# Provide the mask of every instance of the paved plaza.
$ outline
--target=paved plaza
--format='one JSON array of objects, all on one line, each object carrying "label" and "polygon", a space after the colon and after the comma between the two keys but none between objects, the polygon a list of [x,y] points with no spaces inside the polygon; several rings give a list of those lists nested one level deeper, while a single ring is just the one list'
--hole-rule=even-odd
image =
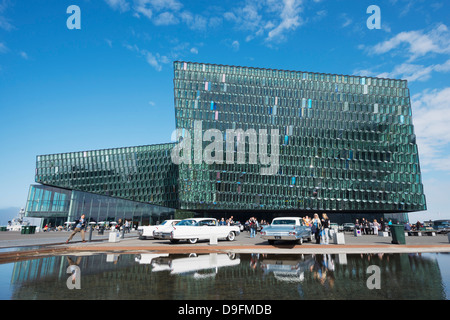
[{"label": "paved plaza", "polygon": [[199,253],[208,252],[263,253],[296,254],[318,254],[323,253],[332,254],[349,253],[347,254],[376,253],[443,252],[450,252],[450,243],[447,235],[436,234],[435,236],[407,236],[405,245],[391,244],[392,237],[383,237],[375,235],[364,235],[356,237],[350,232],[344,232],[345,244],[318,245],[314,243],[307,242],[301,245],[284,242],[277,242],[273,245],[269,245],[267,241],[260,238],[259,234],[254,238],[250,238],[250,234],[244,230],[233,242],[225,241],[219,241],[215,246],[206,241],[193,244],[183,242],[172,244],[166,240],[139,240],[136,232],[127,233],[124,238],[117,242],[109,242],[109,231],[100,236],[96,231],[92,233],[91,241],[89,241],[89,232],[85,233],[87,242],[83,243],[78,233],[69,244],[64,243],[71,233],[66,231],[50,232],[43,232],[32,234],[24,234],[9,231],[0,233],[0,263],[5,260],[30,258],[36,256],[53,254],[76,253],[80,254],[87,253],[104,252],[129,253],[150,251],[155,252],[180,253],[193,252]]}]

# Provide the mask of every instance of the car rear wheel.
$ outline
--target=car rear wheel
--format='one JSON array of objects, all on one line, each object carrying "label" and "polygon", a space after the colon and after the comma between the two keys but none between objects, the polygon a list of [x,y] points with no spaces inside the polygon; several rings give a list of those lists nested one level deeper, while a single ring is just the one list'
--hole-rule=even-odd
[{"label": "car rear wheel", "polygon": [[304,244],[303,243],[303,238],[301,238],[297,240],[296,243],[300,245]]},{"label": "car rear wheel", "polygon": [[228,241],[234,241],[235,239],[235,233],[231,231],[228,235],[227,238]]},{"label": "car rear wheel", "polygon": [[188,242],[192,244],[193,244],[197,243],[198,239],[196,238],[192,238],[194,239],[188,239]]}]

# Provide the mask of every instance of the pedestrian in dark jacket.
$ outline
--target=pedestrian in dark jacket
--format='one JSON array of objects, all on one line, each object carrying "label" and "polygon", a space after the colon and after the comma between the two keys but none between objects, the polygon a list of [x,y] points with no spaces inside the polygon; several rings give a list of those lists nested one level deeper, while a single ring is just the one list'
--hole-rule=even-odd
[{"label": "pedestrian in dark jacket", "polygon": [[73,237],[76,233],[81,232],[82,241],[85,242],[85,232],[87,224],[87,221],[84,214],[82,214],[80,218],[81,219],[76,220],[75,222],[73,231],[69,237],[66,241],[66,243],[67,243],[72,240]]}]

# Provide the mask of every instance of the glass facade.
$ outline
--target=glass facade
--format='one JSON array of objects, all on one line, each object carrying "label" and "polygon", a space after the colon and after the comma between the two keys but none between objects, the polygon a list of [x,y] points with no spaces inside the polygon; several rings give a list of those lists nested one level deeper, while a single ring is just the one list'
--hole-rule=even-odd
[{"label": "glass facade", "polygon": [[[400,80],[208,64],[174,61],[174,100],[178,143],[172,143],[36,156],[36,182],[48,186],[62,188],[57,199],[50,203],[46,191],[40,191],[35,186],[29,197],[30,212],[39,212],[45,216],[50,212],[57,217],[67,211],[67,203],[72,203],[78,212],[87,210],[86,204],[92,202],[93,219],[109,219],[110,213],[104,206],[109,200],[96,205],[94,194],[116,199],[130,200],[134,205],[149,204],[207,215],[221,214],[225,212],[257,214],[259,218],[270,219],[270,215],[279,213],[306,214],[310,215],[315,212],[330,212],[337,216],[376,218],[393,214],[406,221],[403,213],[427,209],[422,185],[418,153],[412,120],[409,89],[406,81]],[[182,142],[188,145],[189,149],[179,149]],[[33,202],[34,197],[42,199],[42,203]],[[174,155],[181,158],[180,162],[174,161]]]},{"label": "glass facade", "polygon": [[[364,77],[207,64],[176,61],[174,65],[174,84],[176,127],[188,131],[194,136],[195,126],[201,124],[201,135],[194,137],[194,144],[200,145],[205,153],[214,139],[204,134],[211,129],[217,129],[225,135],[219,140],[211,154],[217,158],[211,163],[195,161],[196,150],[190,156],[189,162],[180,163],[178,181],[179,203],[181,209],[194,210],[260,210],[354,212],[402,212],[427,210],[421,179],[419,159],[412,120],[409,92],[406,81]],[[229,161],[218,151],[229,152],[225,142],[228,131],[242,129],[230,154],[236,154],[236,146],[246,147],[245,161]],[[273,174],[261,174],[262,167],[261,153],[279,152],[279,165]],[[277,141],[267,137],[267,150],[261,149],[261,139],[245,138],[262,130],[279,133]],[[250,161],[259,157],[260,161],[256,163]]]},{"label": "glass facade", "polygon": [[91,221],[99,222],[104,221],[118,221],[118,219],[126,219],[136,225],[142,225],[155,224],[169,218],[173,218],[175,213],[174,209],[154,205],[146,203],[142,203],[85,192],[68,190],[54,187],[39,185],[31,185],[25,211],[26,217],[36,217],[43,218],[43,224],[51,223],[52,226],[64,226],[64,222],[69,221],[73,221],[78,218],[83,214]]},{"label": "glass facade", "polygon": [[108,196],[140,202],[150,203],[171,208],[177,208],[177,189],[178,167],[171,162],[170,153],[173,143],[155,145],[77,152],[37,156],[36,171],[36,182],[52,186],[93,193]]}]

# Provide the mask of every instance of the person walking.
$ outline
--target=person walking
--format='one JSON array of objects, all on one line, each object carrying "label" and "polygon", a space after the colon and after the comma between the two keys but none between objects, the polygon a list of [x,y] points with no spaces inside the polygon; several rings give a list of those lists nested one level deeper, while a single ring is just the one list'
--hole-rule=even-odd
[{"label": "person walking", "polygon": [[322,226],[321,222],[317,213],[315,213],[311,222],[312,226],[311,225],[311,230],[314,235],[316,240],[316,244],[320,244],[320,233]]},{"label": "person walking", "polygon": [[76,233],[81,232],[82,242],[86,242],[85,239],[85,231],[87,223],[87,221],[84,214],[82,214],[80,218],[76,222],[75,220],[74,230],[66,241],[66,243],[69,243],[72,239]]},{"label": "person walking", "polygon": [[256,237],[257,223],[257,221],[253,216],[250,220],[250,229],[251,235],[250,233],[250,238]]},{"label": "person walking", "polygon": [[322,226],[322,240],[323,244],[329,244],[329,237],[330,221],[326,213],[323,213],[322,216],[322,222],[321,220]]}]

